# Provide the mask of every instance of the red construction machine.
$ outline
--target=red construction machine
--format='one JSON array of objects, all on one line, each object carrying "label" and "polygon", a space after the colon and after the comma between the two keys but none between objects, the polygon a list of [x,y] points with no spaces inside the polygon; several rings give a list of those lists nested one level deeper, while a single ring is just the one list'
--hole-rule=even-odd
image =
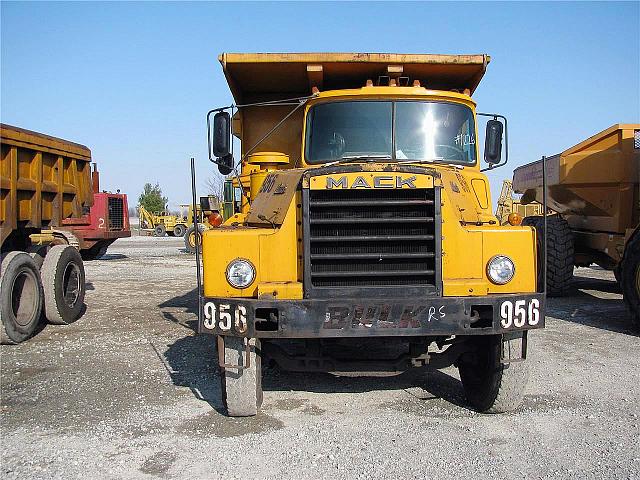
[{"label": "red construction machine", "polygon": [[116,239],[131,236],[128,210],[127,195],[119,193],[100,192],[99,183],[99,173],[95,162],[93,165],[92,177],[93,191],[93,206],[87,207],[80,218],[68,218],[62,221],[62,226],[56,228],[54,235],[62,235],[67,243],[72,244],[76,243],[84,260],[91,260],[99,258],[105,254],[108,248]]}]

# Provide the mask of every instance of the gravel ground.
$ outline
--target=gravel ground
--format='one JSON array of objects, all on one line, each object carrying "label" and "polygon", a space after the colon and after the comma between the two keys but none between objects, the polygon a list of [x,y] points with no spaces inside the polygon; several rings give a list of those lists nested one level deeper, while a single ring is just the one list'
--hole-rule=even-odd
[{"label": "gravel ground", "polygon": [[264,406],[257,418],[233,419],[222,416],[213,336],[195,336],[195,270],[193,257],[182,252],[182,241],[172,238],[134,237],[116,241],[103,259],[85,263],[88,286],[86,315],[70,327],[48,326],[26,344],[1,347],[2,425],[1,473],[3,478],[180,478],[187,477],[206,478],[404,478],[640,478],[640,338],[632,328],[611,273],[596,269],[577,269],[576,289],[572,297],[550,301],[546,329],[531,334],[529,356],[532,373],[524,405],[516,414],[481,415],[467,409],[456,368],[436,371],[418,369],[396,376],[361,375],[295,374],[268,368],[264,380]]}]

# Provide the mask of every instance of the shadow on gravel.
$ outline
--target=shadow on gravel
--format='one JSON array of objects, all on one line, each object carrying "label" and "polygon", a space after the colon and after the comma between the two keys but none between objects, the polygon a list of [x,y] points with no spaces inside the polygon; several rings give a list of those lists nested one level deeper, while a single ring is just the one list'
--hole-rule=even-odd
[{"label": "shadow on gravel", "polygon": [[562,320],[586,326],[639,337],[640,333],[635,327],[634,323],[621,298],[603,298],[587,292],[594,291],[606,294],[621,294],[617,282],[609,280],[585,277],[574,277],[573,288],[570,296],[549,299],[547,305],[547,315]]},{"label": "shadow on gravel", "polygon": [[111,261],[128,259],[129,258],[127,255],[121,254],[109,254],[107,253],[100,257],[95,259],[95,260],[104,261]]},{"label": "shadow on gravel", "polygon": [[173,384],[180,387],[188,387],[196,398],[206,402],[214,409],[221,413],[223,412],[219,373],[217,365],[217,356],[215,344],[215,337],[211,335],[197,335],[193,334],[182,338],[169,345],[167,350],[163,354],[156,349],[156,354],[164,361]]},{"label": "shadow on gravel", "polygon": [[168,321],[179,325],[191,331],[188,335],[168,345],[164,354],[156,350],[156,353],[167,367],[168,372],[174,385],[190,388],[194,396],[200,400],[206,401],[214,409],[222,413],[222,402],[218,368],[217,363],[216,336],[210,335],[197,335],[197,287],[184,294],[176,296],[163,302],[158,305],[164,319]]},{"label": "shadow on gravel", "polygon": [[[182,295],[176,296],[163,302],[158,305],[164,318],[169,321],[180,325],[195,332],[197,331],[197,307],[198,303],[197,288],[195,288]],[[183,317],[187,319],[180,319],[177,314]]]},{"label": "shadow on gravel", "polygon": [[263,378],[263,390],[268,391],[302,391],[318,393],[362,393],[376,391],[409,389],[419,387],[428,392],[430,396],[420,398],[420,400],[427,401],[442,399],[454,405],[468,409],[462,386],[459,380],[439,370],[431,369],[427,367],[415,368],[399,374],[388,376],[373,375],[366,372],[350,375],[310,372],[301,373],[284,371],[275,366],[265,370]]}]

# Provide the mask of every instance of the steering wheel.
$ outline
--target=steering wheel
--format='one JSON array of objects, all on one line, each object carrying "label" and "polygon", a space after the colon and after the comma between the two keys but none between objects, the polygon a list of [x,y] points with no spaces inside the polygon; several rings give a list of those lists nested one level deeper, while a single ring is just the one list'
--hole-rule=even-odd
[{"label": "steering wheel", "polygon": [[340,158],[344,152],[346,148],[346,143],[345,139],[342,134],[338,132],[334,132],[332,138],[329,139],[327,143],[333,158]]},{"label": "steering wheel", "polygon": [[436,144],[436,149],[444,149],[449,151],[453,151],[455,155],[455,157],[453,158],[447,155],[443,155],[444,158],[451,160],[457,160],[464,161],[464,154],[463,150],[453,146],[444,144],[438,144],[437,146]]}]

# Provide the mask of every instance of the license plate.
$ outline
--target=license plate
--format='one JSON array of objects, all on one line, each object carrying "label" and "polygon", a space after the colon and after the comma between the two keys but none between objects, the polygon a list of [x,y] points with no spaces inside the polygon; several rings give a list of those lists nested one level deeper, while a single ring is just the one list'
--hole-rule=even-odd
[{"label": "license plate", "polygon": [[540,303],[538,299],[533,298],[528,300],[508,300],[501,303],[499,312],[500,318],[500,324],[503,329],[520,328],[527,326],[536,326],[540,320]]},{"label": "license plate", "polygon": [[247,313],[247,308],[243,305],[234,305],[222,303],[218,304],[211,302],[206,302],[203,307],[203,327],[210,330],[217,330],[223,332],[229,332],[232,328],[239,333],[246,333],[248,328]]}]

